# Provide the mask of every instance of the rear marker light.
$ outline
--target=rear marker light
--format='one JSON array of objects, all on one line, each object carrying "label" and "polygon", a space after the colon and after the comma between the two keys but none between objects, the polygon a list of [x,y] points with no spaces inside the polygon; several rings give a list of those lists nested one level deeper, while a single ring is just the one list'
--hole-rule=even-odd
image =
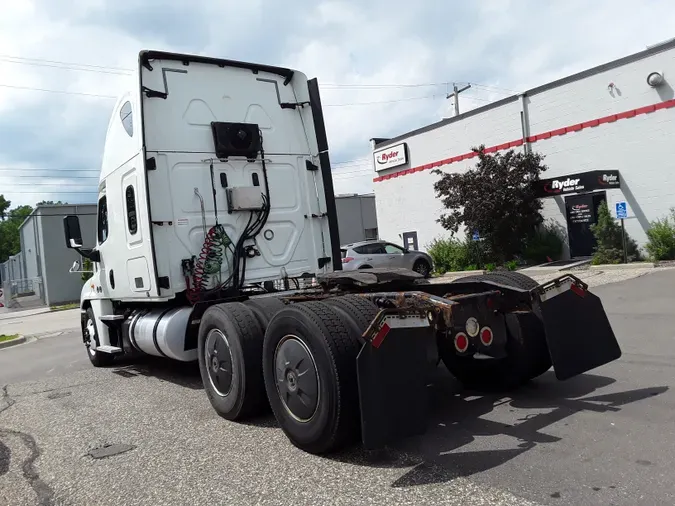
[{"label": "rear marker light", "polygon": [[469,341],[465,333],[461,332],[455,335],[454,341],[455,347],[458,352],[462,353],[467,350],[469,345]]},{"label": "rear marker light", "polygon": [[482,344],[486,346],[490,346],[492,344],[493,340],[493,333],[490,327],[485,327],[481,330],[480,335],[480,339]]},{"label": "rear marker light", "polygon": [[577,285],[575,284],[571,284],[570,288],[572,292],[573,292],[577,295],[583,298],[585,295],[585,291]]},{"label": "rear marker light", "polygon": [[376,348],[379,348],[390,329],[389,325],[385,322],[377,333],[373,338],[371,342],[372,346]]}]

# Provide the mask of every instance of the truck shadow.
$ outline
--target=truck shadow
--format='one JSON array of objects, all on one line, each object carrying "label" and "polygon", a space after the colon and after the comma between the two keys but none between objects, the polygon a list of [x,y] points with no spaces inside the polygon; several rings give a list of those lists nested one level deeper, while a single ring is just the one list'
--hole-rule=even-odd
[{"label": "truck shadow", "polygon": [[139,358],[122,359],[115,363],[114,367],[109,368],[112,373],[125,378],[132,378],[138,376],[142,376],[154,378],[172,383],[182,387],[186,387],[195,390],[199,390],[203,389],[203,385],[199,369],[199,366],[197,362],[186,363],[150,356],[137,357]]},{"label": "truck shadow", "polygon": [[[580,412],[611,413],[620,411],[622,406],[661,394],[668,390],[667,385],[592,396],[598,390],[614,383],[615,379],[591,374],[584,374],[560,383],[551,370],[524,387],[505,395],[493,394],[485,395],[463,389],[450,375],[439,370],[431,395],[432,404],[428,428],[425,434],[406,439],[381,450],[371,451],[355,448],[330,457],[343,462],[370,467],[397,468],[412,468],[391,484],[394,488],[446,482],[458,477],[470,476],[499,466],[540,445],[564,444],[563,438],[543,430],[557,424],[570,425],[564,420]],[[484,446],[476,440],[484,437],[491,438]],[[462,451],[468,445],[482,449]],[[498,448],[483,450],[485,446]]]}]

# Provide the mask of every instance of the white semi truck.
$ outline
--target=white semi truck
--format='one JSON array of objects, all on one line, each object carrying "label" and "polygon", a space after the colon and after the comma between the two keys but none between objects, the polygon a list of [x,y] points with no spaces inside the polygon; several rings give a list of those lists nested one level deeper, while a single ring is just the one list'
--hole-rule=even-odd
[{"label": "white semi truck", "polygon": [[[66,244],[93,262],[94,274],[84,285],[81,293],[82,339],[93,366],[110,366],[119,355],[147,354],[180,361],[198,361],[206,394],[216,412],[230,421],[256,416],[269,408],[294,445],[311,453],[327,453],[360,439],[366,447],[375,447],[426,430],[428,383],[440,360],[463,383],[474,388],[513,388],[545,372],[552,366],[561,381],[616,359],[622,354],[600,301],[580,280],[568,274],[542,286],[519,273],[498,273],[468,277],[453,283],[430,283],[417,273],[402,269],[342,270],[330,161],[317,80],[290,69],[191,55],[142,50],[139,55],[135,86],[119,99],[110,118],[100,174],[96,244],[85,249],[77,216],[64,217]],[[317,279],[313,285],[302,289],[298,280]],[[280,279],[288,289],[274,290],[272,285]]]}]

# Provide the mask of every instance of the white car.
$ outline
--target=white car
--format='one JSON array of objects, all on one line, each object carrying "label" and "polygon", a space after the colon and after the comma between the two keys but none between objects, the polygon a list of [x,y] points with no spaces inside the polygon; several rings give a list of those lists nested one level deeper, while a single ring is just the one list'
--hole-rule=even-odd
[{"label": "white car", "polygon": [[430,276],[433,268],[433,261],[427,253],[407,249],[389,242],[377,240],[368,240],[341,246],[342,266],[343,270],[351,270],[386,267],[397,267],[410,269],[422,275],[426,278]]}]

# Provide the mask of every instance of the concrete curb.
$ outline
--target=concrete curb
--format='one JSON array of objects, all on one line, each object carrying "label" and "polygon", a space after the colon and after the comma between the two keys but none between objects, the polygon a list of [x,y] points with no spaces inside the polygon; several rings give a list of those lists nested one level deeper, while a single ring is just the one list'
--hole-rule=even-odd
[{"label": "concrete curb", "polygon": [[0,315],[0,323],[4,320],[8,320],[20,318],[27,318],[32,316],[44,314],[52,312],[49,308],[42,310],[32,310],[18,311],[14,311]]},{"label": "concrete curb", "polygon": [[589,270],[602,270],[606,271],[613,270],[625,270],[648,269],[653,269],[657,267],[657,265],[653,263],[649,262],[633,262],[635,263],[621,264],[612,264],[590,265],[588,266]]},{"label": "concrete curb", "polygon": [[437,277],[455,277],[459,276],[476,275],[481,275],[486,273],[488,271],[482,270],[474,270],[470,271],[457,271],[447,272],[442,275]]},{"label": "concrete curb", "polygon": [[5,341],[0,342],[0,349],[9,348],[9,347],[25,343],[26,341],[26,337],[24,336],[20,336],[16,338],[11,340]]}]

